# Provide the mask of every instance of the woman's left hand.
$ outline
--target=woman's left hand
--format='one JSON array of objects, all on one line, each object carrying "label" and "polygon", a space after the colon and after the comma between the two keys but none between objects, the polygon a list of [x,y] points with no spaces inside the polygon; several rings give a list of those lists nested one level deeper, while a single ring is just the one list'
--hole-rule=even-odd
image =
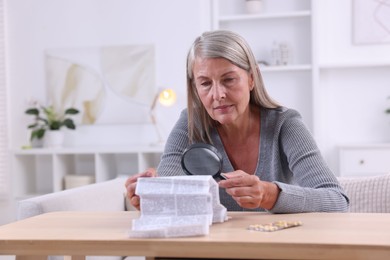
[{"label": "woman's left hand", "polygon": [[273,183],[260,180],[258,176],[247,174],[246,172],[239,170],[232,172],[223,174],[227,179],[219,182],[219,187],[225,188],[227,193],[243,208],[251,209],[260,208],[268,209],[268,210],[272,209],[277,200],[280,191],[277,185]]}]

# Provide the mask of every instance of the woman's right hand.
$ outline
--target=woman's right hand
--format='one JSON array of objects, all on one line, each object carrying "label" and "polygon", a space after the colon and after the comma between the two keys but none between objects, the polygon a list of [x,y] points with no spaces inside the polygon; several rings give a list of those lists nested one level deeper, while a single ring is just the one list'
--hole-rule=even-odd
[{"label": "woman's right hand", "polygon": [[125,185],[127,192],[127,196],[132,206],[139,210],[140,210],[140,200],[139,196],[135,194],[136,187],[137,183],[137,179],[140,177],[155,177],[157,176],[156,169],[152,168],[148,168],[145,172],[139,173],[130,177],[126,180]]}]

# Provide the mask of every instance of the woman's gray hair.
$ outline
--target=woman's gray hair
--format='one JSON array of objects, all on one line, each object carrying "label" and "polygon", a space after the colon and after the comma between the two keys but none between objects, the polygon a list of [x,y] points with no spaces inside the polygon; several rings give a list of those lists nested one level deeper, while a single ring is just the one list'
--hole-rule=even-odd
[{"label": "woman's gray hair", "polygon": [[231,31],[221,30],[217,30],[204,33],[200,36],[196,38],[188,53],[187,60],[187,94],[189,139],[191,143],[198,142],[212,143],[210,136],[211,128],[217,124],[208,114],[206,110],[202,104],[195,87],[193,71],[194,62],[197,57],[206,58],[222,58],[226,59],[235,65],[248,72],[253,74],[254,87],[250,94],[250,104],[256,106],[266,108],[275,108],[280,106],[270,97],[264,87],[263,80],[255,58],[250,47],[243,37]]}]

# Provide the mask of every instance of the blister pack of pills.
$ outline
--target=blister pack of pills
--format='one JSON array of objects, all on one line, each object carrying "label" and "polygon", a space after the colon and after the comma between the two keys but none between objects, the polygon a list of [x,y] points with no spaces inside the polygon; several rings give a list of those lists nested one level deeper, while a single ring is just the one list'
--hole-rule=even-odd
[{"label": "blister pack of pills", "polygon": [[265,232],[272,232],[288,228],[300,226],[302,225],[302,222],[300,221],[287,221],[281,220],[283,221],[278,221],[266,224],[258,224],[250,225],[248,228],[248,230],[258,231]]}]

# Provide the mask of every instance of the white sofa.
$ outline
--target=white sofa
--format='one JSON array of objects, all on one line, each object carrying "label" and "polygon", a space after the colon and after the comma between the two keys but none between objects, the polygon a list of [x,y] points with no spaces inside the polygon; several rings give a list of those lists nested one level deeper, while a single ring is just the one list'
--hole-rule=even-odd
[{"label": "white sofa", "polygon": [[[20,201],[18,204],[18,219],[22,219],[44,213],[55,211],[115,211],[132,210],[125,199],[125,189],[124,185],[126,178],[122,177],[108,181],[98,183],[40,196]],[[390,213],[390,173],[382,176],[347,178],[344,177],[338,178],[346,193],[350,199],[350,212],[375,212]]]},{"label": "white sofa", "polygon": [[125,185],[126,178],[122,177],[107,181],[79,187],[58,192],[44,195],[19,201],[17,211],[17,219],[23,219],[48,212],[59,211],[122,211],[127,210],[125,203]]},{"label": "white sofa", "polygon": [[349,212],[384,213],[390,213],[390,173],[388,174],[369,177],[339,177],[338,179],[340,183],[343,187],[350,200]]},{"label": "white sofa", "polygon": [[[18,219],[23,219],[47,212],[58,211],[115,211],[132,210],[128,204],[126,198],[124,185],[126,178],[117,178],[117,179],[89,185],[32,198],[20,201],[18,205]],[[380,176],[352,178],[338,178],[350,200],[350,212],[355,212],[390,213],[390,174]],[[97,257],[89,257],[89,260],[97,260]],[[110,260],[118,260],[118,257],[111,257]],[[129,259],[145,259],[143,258],[134,258]]]}]

